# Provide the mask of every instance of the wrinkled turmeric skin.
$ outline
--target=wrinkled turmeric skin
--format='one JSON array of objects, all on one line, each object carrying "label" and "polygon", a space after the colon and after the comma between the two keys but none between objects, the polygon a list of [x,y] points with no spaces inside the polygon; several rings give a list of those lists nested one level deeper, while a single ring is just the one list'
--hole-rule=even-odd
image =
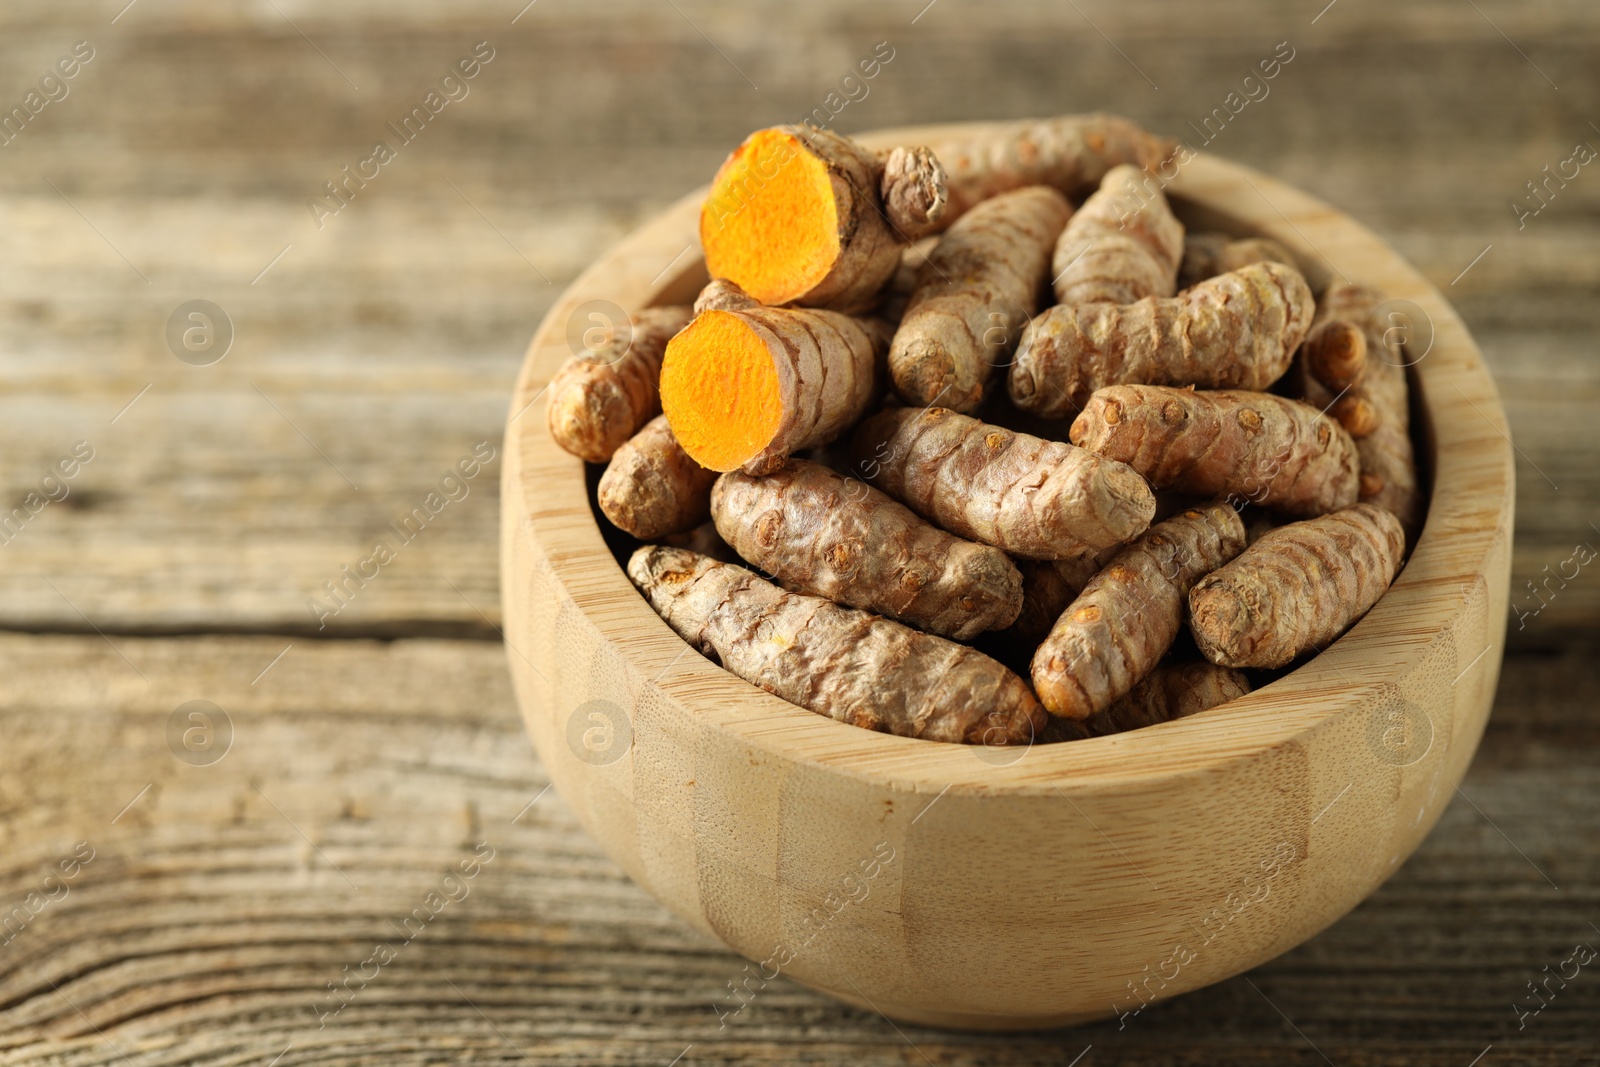
[{"label": "wrinkled turmeric skin", "polygon": [[1398,574],[1405,549],[1404,531],[1392,512],[1363,502],[1314,519],[1289,524],[1269,531],[1231,562],[1198,582],[1189,594],[1191,630],[1203,654],[1213,663],[1233,667],[1279,668],[1304,654],[1324,649],[1377,602]]},{"label": "wrinkled turmeric skin", "polygon": [[710,518],[710,494],[717,474],[698,465],[677,443],[664,416],[657,416],[615,453],[600,480],[596,496],[602,512],[616,526],[644,541],[688,531]]},{"label": "wrinkled turmeric skin", "polygon": [[1175,291],[1176,273],[1184,250],[1183,227],[1173,215],[1162,191],[1140,168],[1124,164],[1108,172],[1100,187],[1071,218],[1056,244],[1051,268],[1057,303],[1068,306],[1091,303],[1131,304],[1146,297],[1171,297]]},{"label": "wrinkled turmeric skin", "polygon": [[1022,410],[1045,417],[1067,417],[1080,411],[1094,390],[1117,384],[1173,385],[1263,390],[1284,374],[1311,324],[1314,304],[1310,289],[1297,270],[1277,263],[1257,263],[1211,278],[1172,298],[1149,297],[1132,304],[1057,305],[1036,316],[1025,329],[1009,372],[1008,389],[1012,401]]},{"label": "wrinkled turmeric skin", "polygon": [[937,156],[927,146],[900,146],[881,154],[882,170],[879,185],[880,197],[886,219],[901,241],[916,241],[943,228],[948,202],[947,176]]},{"label": "wrinkled turmeric skin", "polygon": [[1000,195],[979,205],[955,223],[931,251],[919,273],[889,350],[889,366],[895,389],[908,403],[970,412],[980,404],[995,368],[1004,364],[1034,310],[1048,273],[1051,249],[1072,211],[1062,194],[1047,187],[1031,187]]},{"label": "wrinkled turmeric skin", "polygon": [[1193,509],[1152,527],[1112,559],[1072,601],[1033,656],[1031,671],[1034,687],[1046,709],[1054,715],[1081,721],[1107,709],[1157,666],[1182,629],[1184,598],[1196,581],[1243,551],[1246,533],[1235,509],[1220,502]]},{"label": "wrinkled turmeric skin", "polygon": [[979,203],[1006,191],[1043,184],[1075,197],[1095,188],[1112,167],[1130,163],[1155,174],[1173,157],[1176,141],[1149,133],[1127,119],[1107,113],[1086,113],[994,124],[979,133],[932,141],[929,146],[942,162],[947,174],[949,204],[944,217],[947,225]]},{"label": "wrinkled turmeric skin", "polygon": [[822,598],[787,592],[749,571],[684,550],[651,546],[639,549],[629,561],[628,575],[670,627],[700,652],[717,660],[730,672],[802,708],[862,728],[937,741],[993,745],[1032,742],[1044,728],[1046,715],[1025,682],[999,663],[966,646]]},{"label": "wrinkled turmeric skin", "polygon": [[855,435],[855,471],[914,511],[959,536],[996,546],[1020,558],[1070,560],[1125,541],[1146,529],[1155,511],[1155,499],[1144,479],[1124,464],[1112,462],[1069,444],[1006,430],[942,408],[889,408],[865,421]]},{"label": "wrinkled turmeric skin", "polygon": [[759,479],[736,471],[721,476],[712,492],[712,512],[720,533],[741,557],[791,589],[876,613],[959,641],[1011,624],[1022,604],[1021,574],[1001,550],[959,539],[933,526],[875,488],[809,461],[791,459],[783,468]]},{"label": "wrinkled turmeric skin", "polygon": [[1254,504],[1297,516],[1317,516],[1357,501],[1359,462],[1353,440],[1334,420],[1303,403],[1264,393],[1240,391],[1199,391],[1169,387],[1130,385],[1099,389],[1071,428],[1072,442],[1131,466],[1157,487],[1202,496],[1225,496],[1237,505]]},{"label": "wrinkled turmeric skin", "polygon": [[627,328],[615,332],[609,344],[602,349],[569,359],[551,380],[548,391],[547,423],[552,436],[563,449],[589,462],[607,462],[618,448],[660,411],[658,384],[661,364],[667,343],[692,317],[688,307],[647,308],[632,316]]}]

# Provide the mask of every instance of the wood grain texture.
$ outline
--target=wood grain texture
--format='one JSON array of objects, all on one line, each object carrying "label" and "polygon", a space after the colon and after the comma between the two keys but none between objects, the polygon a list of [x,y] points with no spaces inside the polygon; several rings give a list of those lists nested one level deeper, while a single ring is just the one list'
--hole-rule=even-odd
[{"label": "wood grain texture", "polygon": [[[518,872],[463,902],[490,916],[485,932],[447,912],[330,1031],[317,1032],[305,997],[365,954],[392,916],[345,886],[245,782],[178,777],[158,728],[177,700],[210,695],[258,734],[258,785],[360,884],[405,911],[462,852],[468,802],[513,813],[545,785],[510,704],[499,647],[476,641],[316,644],[303,601],[479,438],[497,441],[526,339],[564,284],[625,233],[695,185],[750,128],[803,115],[880,39],[897,57],[838,121],[842,130],[1110,107],[1177,134],[1285,38],[1298,57],[1214,148],[1321,196],[1381,234],[1449,296],[1492,366],[1520,453],[1514,590],[1564,561],[1597,521],[1596,204],[1592,167],[1519,232],[1506,201],[1588,134],[1600,24],[1588,2],[1340,4],[1280,5],[1251,0],[1145,6],[956,0],[905,3],[747,6],[722,0],[555,5],[490,0],[253,4],[174,0],[124,0],[18,0],[0,7],[0,102],[11,107],[73,40],[92,40],[98,57],[0,158],[0,493],[12,507],[65,447],[82,437],[99,450],[70,497],[0,552],[0,627],[82,635],[1,638],[0,865],[8,901],[24,897],[73,840],[94,839],[106,864],[1,951],[3,1064],[494,1062],[531,1062],[648,1064],[686,1063],[924,1063],[888,1024],[779,980],[722,1031],[706,1003],[739,974],[736,959],[666,914],[600,854],[553,792],[521,819],[539,833],[502,851]],[[904,1028],[932,1062],[1014,1064],[1094,1064],[1308,1063],[1352,1064],[1469,1064],[1569,1064],[1591,1054],[1596,1000],[1588,972],[1520,1032],[1510,1004],[1596,920],[1594,673],[1600,582],[1589,568],[1519,630],[1514,616],[1496,713],[1464,788],[1482,815],[1458,795],[1416,855],[1348,919],[1249,976],[1293,1024],[1239,978],[1145,1013],[1120,1034],[1113,1023],[1057,1035],[996,1039]],[[498,636],[493,485],[481,484],[329,626],[333,634]],[[317,231],[303,203],[477,39],[501,49],[494,65],[347,210]],[[160,328],[175,305],[198,296],[221,302],[240,328],[235,350],[213,368],[187,368],[168,354]],[[131,809],[103,838],[99,828],[165,764],[177,817]],[[254,381],[363,489],[353,491],[252,389]],[[320,665],[279,704],[268,684],[306,654]],[[288,633],[263,640],[124,637],[172,630]],[[96,625],[170,693],[157,700],[93,630]],[[344,754],[340,775],[297,776],[295,767],[331,752]],[[34,976],[37,966],[88,1013],[87,1023]],[[295,647],[251,690],[248,682],[292,640]],[[488,1019],[434,979],[442,970]],[[113,426],[108,421],[148,383],[154,387]],[[319,922],[347,932],[328,949]]]},{"label": "wood grain texture", "polygon": [[[96,851],[65,899],[48,906],[0,950],[0,1064],[266,1064],[292,1044],[279,1064],[523,1062],[512,1042],[536,1064],[665,1065],[693,1042],[685,1063],[923,1063],[907,1039],[936,1063],[1061,1066],[1092,1043],[1088,1064],[1323,1063],[1306,1039],[1339,1064],[1463,1065],[1492,1042],[1502,1062],[1570,1065],[1591,1049],[1600,988],[1586,971],[1520,1032],[1511,1006],[1542,968],[1594,936],[1600,844],[1589,830],[1600,817],[1600,737],[1589,709],[1600,648],[1579,644],[1551,657],[1513,657],[1501,679],[1499,709],[1466,782],[1418,853],[1342,923],[1250,974],[1144,1012],[1119,1030],[1115,1021],[1053,1034],[988,1037],[902,1027],[904,1038],[872,1012],[842,1007],[780,977],[720,1029],[717,1012],[743,962],[673,917],[605,858],[535,762],[514,708],[500,649],[485,641],[299,642],[253,687],[250,681],[287,643],[274,637],[122,638],[115,643],[150,685],[98,638],[0,636],[0,670],[15,680],[0,718],[8,773],[0,781],[0,904],[9,911],[82,839]],[[450,905],[321,1031],[314,995],[365,958],[479,840],[497,850],[464,899]],[[200,694],[226,709],[236,730],[233,750],[208,768],[178,763],[163,736],[173,706]]]}]

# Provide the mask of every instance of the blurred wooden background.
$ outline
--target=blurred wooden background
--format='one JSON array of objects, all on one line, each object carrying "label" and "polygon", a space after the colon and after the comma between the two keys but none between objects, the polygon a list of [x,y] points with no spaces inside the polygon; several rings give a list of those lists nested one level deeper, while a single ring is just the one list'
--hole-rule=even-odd
[{"label": "blurred wooden background", "polygon": [[[1110,3],[1106,0],[767,3],[351,0],[12,0],[0,9],[0,108],[28,115],[0,152],[0,501],[18,508],[80,440],[94,456],[0,546],[0,924],[0,1064],[606,1063],[1113,1064],[1561,1064],[1597,1061],[1600,972],[1544,983],[1580,943],[1600,946],[1599,569],[1566,562],[1600,539],[1600,167],[1585,166],[1520,222],[1512,206],[1585,142],[1600,149],[1600,9],[1583,0],[1518,5],[1501,0]],[[1130,1020],[1034,1037],[984,1037],[900,1028],[778,981],[721,1029],[713,1007],[743,962],[682,926],[618,873],[575,824],[533,757],[510,697],[497,626],[495,463],[321,629],[306,605],[483,440],[497,447],[525,340],[562,285],[627,230],[700,182],[749,129],[804,116],[883,40],[894,58],[836,120],[840,130],[1109,108],[1181,137],[1286,40],[1295,58],[1208,148],[1308,188],[1386,236],[1455,302],[1497,373],[1520,453],[1514,606],[1498,710],[1467,783],[1422,851],[1348,919],[1278,961]],[[336,1015],[330,990],[482,840],[496,851],[477,878]],[[235,336],[220,363],[192,367],[168,350],[168,316],[196,298],[224,308]],[[409,145],[387,131],[483,41],[494,57]],[[213,701],[222,758],[201,767],[174,758],[173,711],[189,700]],[[322,227],[305,204],[382,139],[399,154]],[[82,40],[94,54],[69,81],[39,83]]]}]

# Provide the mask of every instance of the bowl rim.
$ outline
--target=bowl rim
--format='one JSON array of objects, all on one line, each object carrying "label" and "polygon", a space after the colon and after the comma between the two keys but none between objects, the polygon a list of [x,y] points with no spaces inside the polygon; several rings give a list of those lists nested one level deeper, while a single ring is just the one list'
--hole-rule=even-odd
[{"label": "bowl rim", "polygon": [[[774,756],[913,791],[1031,794],[1145,787],[1299,744],[1345,715],[1370,706],[1426,660],[1471,598],[1483,594],[1489,556],[1514,519],[1514,461],[1504,413],[1488,367],[1460,319],[1439,291],[1377,236],[1319,199],[1251,168],[1200,152],[1182,166],[1166,190],[1185,211],[1215,214],[1235,232],[1271,236],[1291,248],[1318,289],[1332,276],[1370,284],[1421,309],[1433,327],[1432,345],[1411,367],[1419,455],[1431,453],[1429,505],[1423,532],[1398,578],[1378,604],[1333,644],[1296,670],[1221,708],[1136,731],[1067,743],[995,749],[906,738],[862,729],[805,710],[745,682],[691,650],[635,590],[605,542],[588,499],[584,463],[553,442],[539,401],[553,373],[568,356],[567,320],[584,301],[608,300],[630,311],[660,303],[686,302],[706,277],[697,234],[705,186],[686,195],[595,261],[555,300],[529,345],[514,388],[506,432],[502,508],[521,510],[503,523],[503,538],[531,538],[553,581],[622,658],[636,703],[645,697]],[[901,128],[854,135],[871,147],[958,140],[994,125],[965,123]],[[502,551],[504,587],[527,576],[508,573],[513,552]]]}]

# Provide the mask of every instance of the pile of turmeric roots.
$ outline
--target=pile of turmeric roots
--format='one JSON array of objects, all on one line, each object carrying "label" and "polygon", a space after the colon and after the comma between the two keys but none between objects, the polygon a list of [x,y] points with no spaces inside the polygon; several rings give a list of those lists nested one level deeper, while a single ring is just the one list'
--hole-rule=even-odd
[{"label": "pile of turmeric roots", "polygon": [[836,133],[796,126],[757,131],[721,166],[701,213],[700,234],[711,281],[693,306],[642,309],[608,349],[572,358],[549,385],[548,429],[567,451],[605,467],[597,492],[605,518],[643,543],[626,566],[631,579],[676,633],[733,673],[808,710],[868,729],[947,742],[1021,744],[1105,735],[1183,717],[1230,701],[1336,639],[1388,589],[1423,518],[1409,428],[1405,349],[1374,290],[1340,281],[1316,297],[1289,249],[1270,239],[1185,232],[1163,193],[1188,151],[1112,115],[1090,114],[1004,125],[962,140],[873,152]]}]

